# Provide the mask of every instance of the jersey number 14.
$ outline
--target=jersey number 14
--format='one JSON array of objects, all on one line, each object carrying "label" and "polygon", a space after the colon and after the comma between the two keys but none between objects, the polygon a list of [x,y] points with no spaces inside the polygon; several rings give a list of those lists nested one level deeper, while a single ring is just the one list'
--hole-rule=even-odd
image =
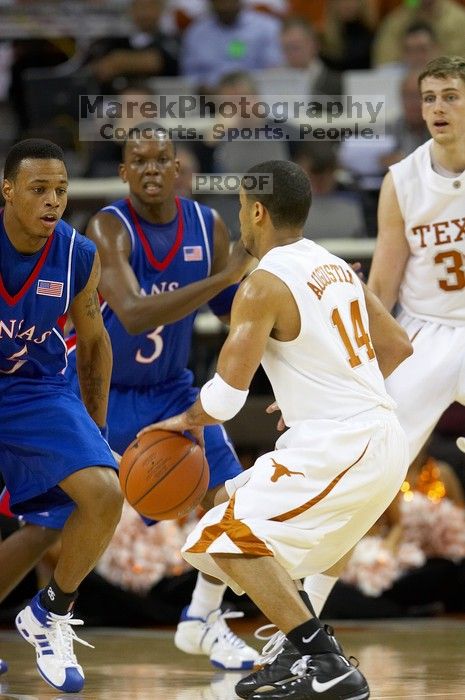
[{"label": "jersey number 14", "polygon": [[[375,354],[369,334],[364,326],[359,301],[360,300],[356,299],[350,303],[350,317],[352,325],[352,336],[355,342],[356,348],[360,349],[365,348],[368,359],[371,360],[375,358]],[[339,334],[348,354],[348,361],[351,367],[354,368],[362,364],[362,360],[356,350],[350,336],[342,319],[338,308],[336,306],[331,313],[331,319]]]}]

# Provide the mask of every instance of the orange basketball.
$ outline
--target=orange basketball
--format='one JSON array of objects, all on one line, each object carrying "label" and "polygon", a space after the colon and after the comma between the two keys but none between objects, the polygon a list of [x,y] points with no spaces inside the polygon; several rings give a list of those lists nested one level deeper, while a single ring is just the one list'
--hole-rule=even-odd
[{"label": "orange basketball", "polygon": [[155,430],[138,437],[131,443],[122,456],[119,472],[120,483],[126,499],[141,515],[157,520],[166,520],[180,518],[199,504],[207,491],[209,480],[209,469],[202,447],[175,431]]}]

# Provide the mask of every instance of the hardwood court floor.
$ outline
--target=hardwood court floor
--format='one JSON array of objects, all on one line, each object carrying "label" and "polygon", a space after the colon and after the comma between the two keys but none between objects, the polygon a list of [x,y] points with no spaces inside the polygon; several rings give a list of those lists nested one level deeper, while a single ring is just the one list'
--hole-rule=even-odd
[{"label": "hardwood court floor", "polygon": [[[205,657],[187,656],[176,650],[172,644],[173,633],[156,631],[77,629],[77,633],[96,645],[95,651],[76,644],[79,658],[86,672],[86,689],[81,694],[65,695],[53,690],[40,679],[35,669],[34,650],[13,632],[0,632],[0,657],[8,660],[11,670],[0,678],[0,700],[139,700],[235,700],[234,685],[241,674],[215,672]],[[465,700],[465,624],[460,620],[410,620],[403,622],[371,622],[337,623],[338,636],[348,653],[356,656],[370,683],[372,700],[412,700],[427,698],[442,700]]]}]

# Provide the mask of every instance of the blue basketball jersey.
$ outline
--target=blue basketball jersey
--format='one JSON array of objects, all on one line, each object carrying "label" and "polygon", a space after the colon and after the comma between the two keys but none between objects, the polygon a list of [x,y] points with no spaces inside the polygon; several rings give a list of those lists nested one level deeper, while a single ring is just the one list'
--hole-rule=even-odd
[{"label": "blue basketball jersey", "polygon": [[2,215],[0,215],[0,374],[18,377],[36,378],[55,377],[66,368],[66,348],[59,322],[60,318],[67,312],[70,304],[88,280],[92,267],[96,249],[94,244],[79,234],[70,225],[60,220],[43,249],[32,255],[23,255],[16,250],[9,240],[4,228]]},{"label": "blue basketball jersey", "polygon": [[[206,278],[210,275],[213,252],[213,238],[214,222],[212,210],[188,199],[176,198],[177,214],[173,221],[163,225],[147,222],[137,215],[129,199],[120,200],[101,210],[113,214],[122,220],[129,233],[132,248],[129,261],[142,290],[147,295],[169,292]],[[112,385],[140,387],[174,381],[186,371],[190,352],[192,333],[196,312],[174,323],[161,326],[139,335],[130,335],[107,304],[103,302],[102,311],[104,322],[111,339],[114,357]]]}]

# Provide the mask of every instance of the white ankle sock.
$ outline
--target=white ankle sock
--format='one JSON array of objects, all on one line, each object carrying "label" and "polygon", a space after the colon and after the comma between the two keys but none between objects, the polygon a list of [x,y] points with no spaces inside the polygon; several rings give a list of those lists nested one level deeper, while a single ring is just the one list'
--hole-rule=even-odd
[{"label": "white ankle sock", "polygon": [[319,617],[322,610],[338,578],[322,574],[316,574],[311,576],[306,577],[303,582],[303,586],[305,591],[309,597],[316,614]]},{"label": "white ankle sock", "polygon": [[226,585],[220,582],[216,584],[211,583],[204,578],[201,574],[199,574],[189,607],[187,613],[189,617],[199,617],[205,619],[210,612],[220,607],[226,587]]}]

